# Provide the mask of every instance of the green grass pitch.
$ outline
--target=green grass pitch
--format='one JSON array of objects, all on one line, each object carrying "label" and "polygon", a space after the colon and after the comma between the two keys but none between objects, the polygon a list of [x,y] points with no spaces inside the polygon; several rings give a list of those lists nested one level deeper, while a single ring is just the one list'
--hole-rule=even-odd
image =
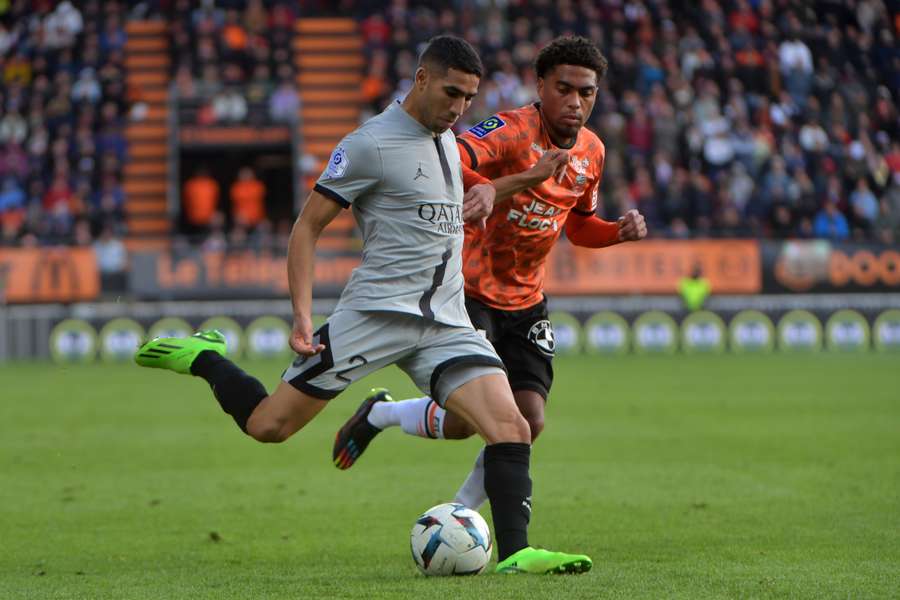
[{"label": "green grass pitch", "polygon": [[[381,435],[354,469],[341,473],[330,464],[332,436],[370,386],[387,384],[399,398],[415,391],[399,370],[390,370],[357,384],[328,407],[313,424],[283,445],[261,445],[242,435],[221,411],[202,380],[128,366],[8,365],[0,368],[0,598],[242,598],[900,598],[900,357],[826,354],[817,356],[768,356],[561,358],[556,362],[557,380],[548,409],[547,430],[534,448],[532,473],[535,484],[531,542],[551,548],[591,554],[595,570],[579,577],[485,576],[435,580],[419,576],[409,555],[408,533],[415,516],[432,505],[450,499],[478,451],[479,441],[449,442],[412,438],[394,430]],[[272,387],[280,374],[282,364],[260,363],[245,366]]]}]

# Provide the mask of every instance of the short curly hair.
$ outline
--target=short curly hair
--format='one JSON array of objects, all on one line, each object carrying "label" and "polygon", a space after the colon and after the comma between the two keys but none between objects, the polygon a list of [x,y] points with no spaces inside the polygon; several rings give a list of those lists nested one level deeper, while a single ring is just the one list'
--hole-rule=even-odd
[{"label": "short curly hair", "polygon": [[604,77],[608,68],[608,61],[595,44],[587,38],[579,36],[568,36],[555,39],[538,53],[534,65],[537,77],[542,78],[554,68],[559,65],[573,65],[587,68],[595,71],[598,81]]}]

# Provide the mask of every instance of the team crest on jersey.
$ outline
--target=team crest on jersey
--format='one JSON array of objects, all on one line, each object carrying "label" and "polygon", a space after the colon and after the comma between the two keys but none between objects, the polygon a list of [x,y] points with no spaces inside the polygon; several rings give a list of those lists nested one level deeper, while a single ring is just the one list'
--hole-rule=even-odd
[{"label": "team crest on jersey", "polygon": [[542,354],[552,357],[555,353],[555,338],[550,320],[542,320],[535,323],[530,329],[528,333],[528,339],[535,344]]},{"label": "team crest on jersey", "polygon": [[489,134],[506,125],[505,121],[497,116],[493,116],[486,119],[469,129],[468,131],[479,138],[483,138]]},{"label": "team crest on jersey", "polygon": [[350,164],[349,159],[345,150],[342,146],[338,146],[330,156],[326,170],[327,175],[332,178],[339,178],[343,176]]},{"label": "team crest on jersey", "polygon": [[584,158],[580,160],[573,157],[570,162],[572,166],[576,173],[583,174],[585,173],[588,167],[590,162],[588,158]]}]

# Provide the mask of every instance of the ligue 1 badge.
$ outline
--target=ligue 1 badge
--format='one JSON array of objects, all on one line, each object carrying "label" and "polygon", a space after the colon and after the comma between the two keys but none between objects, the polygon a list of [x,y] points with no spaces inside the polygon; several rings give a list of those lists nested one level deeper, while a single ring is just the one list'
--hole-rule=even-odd
[{"label": "ligue 1 badge", "polygon": [[331,178],[338,178],[343,176],[349,166],[350,162],[346,152],[342,146],[338,146],[333,152],[329,160],[326,172]]}]

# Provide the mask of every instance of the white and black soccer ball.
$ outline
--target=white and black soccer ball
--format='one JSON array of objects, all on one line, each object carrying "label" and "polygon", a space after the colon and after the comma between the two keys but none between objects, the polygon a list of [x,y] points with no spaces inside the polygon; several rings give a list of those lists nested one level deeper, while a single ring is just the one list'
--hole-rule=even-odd
[{"label": "white and black soccer ball", "polygon": [[487,524],[478,512],[457,503],[446,503],[432,507],[420,516],[413,526],[410,538],[412,555],[420,571],[428,576],[473,575],[483,572],[491,558],[492,548],[492,538]]}]

